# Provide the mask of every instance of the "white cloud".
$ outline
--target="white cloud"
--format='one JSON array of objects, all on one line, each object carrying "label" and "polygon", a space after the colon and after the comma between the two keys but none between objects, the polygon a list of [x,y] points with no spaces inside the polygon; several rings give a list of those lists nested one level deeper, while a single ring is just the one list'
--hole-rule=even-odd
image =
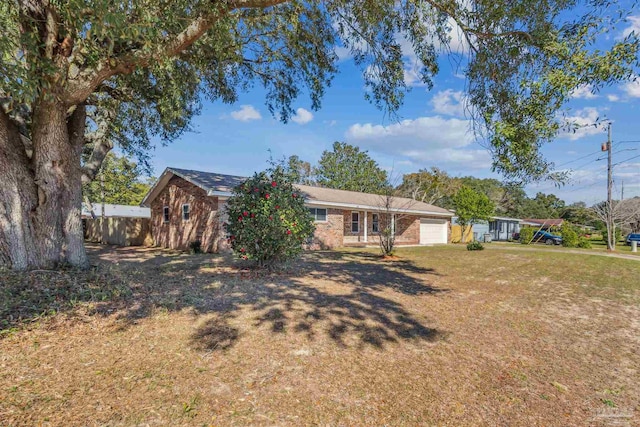
[{"label": "white cloud", "polygon": [[[421,80],[420,71],[421,65],[415,52],[411,42],[407,38],[398,33],[396,40],[399,44],[403,55],[404,69],[403,71],[405,84],[410,87],[420,87],[427,85]],[[450,52],[456,54],[464,54],[468,52],[469,46],[464,36],[462,31],[458,25],[454,20],[450,19],[448,23],[450,28],[447,35],[449,42],[443,43],[434,37],[431,40],[437,51],[444,52]]]},{"label": "white cloud", "polygon": [[[451,18],[449,18],[447,24],[449,28],[447,32],[447,43],[442,43],[437,37],[433,36],[427,40],[433,43],[436,49],[441,52],[449,52],[457,54],[466,54],[469,50],[469,45],[460,26]],[[404,56],[414,59],[416,58],[412,45],[405,37],[398,37],[397,40],[400,44]]]},{"label": "white cloud", "polygon": [[600,134],[602,134],[604,130],[602,123],[598,123],[601,116],[595,108],[587,107],[587,108],[576,110],[574,116],[569,116],[564,118],[565,124],[572,129],[564,132],[564,136],[571,140],[577,140],[584,137]]},{"label": "white cloud", "polygon": [[405,84],[409,87],[415,87],[426,86],[422,80],[420,75],[418,66],[408,67],[405,62],[405,67],[403,73]]},{"label": "white cloud", "polygon": [[346,136],[353,140],[362,140],[375,141],[382,146],[387,146],[389,142],[404,142],[406,147],[422,148],[426,142],[439,147],[463,147],[471,144],[472,138],[469,132],[469,124],[468,120],[452,119],[447,119],[437,116],[432,117],[421,117],[411,120],[406,120],[386,126],[380,125],[374,125],[370,123],[353,125],[347,131]]},{"label": "white cloud", "polygon": [[342,46],[335,46],[334,48],[334,52],[337,56],[339,62],[345,61],[352,58],[353,57],[351,53],[350,49],[347,48]]},{"label": "white cloud", "polygon": [[[395,34],[395,41],[399,44],[402,54],[404,79],[405,83],[408,87],[420,87],[426,85],[421,79],[420,72],[422,65],[418,59],[412,44],[402,33]],[[450,18],[448,22],[447,41],[444,43],[434,35],[429,35],[427,39],[421,41],[421,43],[433,43],[436,51],[463,55],[469,52],[469,45],[462,30],[454,20]],[[333,52],[337,55],[339,63],[353,57],[351,50],[343,46],[335,46]],[[369,65],[363,74],[375,81],[379,81],[379,70],[375,70],[372,65]],[[354,48],[366,50],[366,42],[360,42],[355,44]],[[464,1],[464,8],[470,8],[472,3]],[[333,26],[337,31],[340,27],[338,22],[334,22]],[[427,26],[434,27],[436,23],[430,22]],[[464,76],[456,75],[456,77],[465,78]],[[434,18],[426,18],[431,20]]]},{"label": "white cloud", "polygon": [[610,102],[616,102],[620,100],[619,96],[612,94],[607,95],[607,97]]},{"label": "white cloud", "polygon": [[460,91],[454,91],[451,89],[446,89],[448,90],[438,92],[432,97],[431,102],[434,112],[441,114],[458,117],[463,117],[465,114],[464,107],[465,109],[464,100],[464,92]]},{"label": "white cloud", "polygon": [[622,85],[622,88],[625,93],[629,96],[635,98],[640,98],[640,79],[636,76],[633,81],[630,81]]},{"label": "white cloud", "polygon": [[469,44],[464,35],[463,31],[455,21],[450,17],[448,22],[450,27],[448,35],[450,40],[448,48],[450,49],[452,53],[464,54],[469,51]]},{"label": "white cloud", "polygon": [[634,31],[636,35],[640,35],[640,16],[636,15],[637,16],[631,16],[628,18],[629,24],[630,25],[623,30],[621,38],[623,38],[629,36]]},{"label": "white cloud", "polygon": [[472,168],[487,168],[490,164],[491,160],[487,150],[469,148],[473,142],[469,121],[455,118],[446,119],[436,115],[431,117],[421,117],[411,120],[406,120],[386,126],[368,123],[352,125],[345,134],[345,139],[351,143],[355,143],[365,149],[396,157],[401,156],[418,164],[429,166],[443,165],[450,166],[460,166]]},{"label": "white cloud", "polygon": [[595,169],[566,169],[565,171],[569,173],[571,181],[569,185],[574,186],[589,184],[602,181],[606,179],[607,175],[606,170],[603,166],[601,166]]},{"label": "white cloud", "polygon": [[626,169],[630,169],[634,171],[633,173],[640,178],[640,162],[625,162],[627,163],[622,163],[617,166],[618,171],[619,170]]},{"label": "white cloud", "polygon": [[578,87],[571,92],[570,97],[578,99],[594,99],[599,96],[593,93],[593,86],[589,84],[585,84]]},{"label": "white cloud", "polygon": [[260,120],[262,117],[259,111],[255,109],[252,105],[241,105],[239,110],[233,111],[230,114],[232,118],[236,120],[243,121]]},{"label": "white cloud", "polygon": [[308,123],[312,121],[314,116],[311,112],[303,108],[298,108],[295,115],[291,118],[292,121],[298,124],[303,125]]}]

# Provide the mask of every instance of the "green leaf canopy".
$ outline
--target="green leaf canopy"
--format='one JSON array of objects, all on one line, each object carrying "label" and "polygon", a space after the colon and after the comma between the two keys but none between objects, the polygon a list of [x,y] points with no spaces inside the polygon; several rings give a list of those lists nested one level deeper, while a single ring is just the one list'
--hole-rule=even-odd
[{"label": "green leaf canopy", "polygon": [[554,138],[563,123],[557,113],[569,98],[572,89],[590,83],[596,88],[632,77],[638,64],[638,41],[634,33],[599,49],[601,36],[614,28],[633,10],[615,1],[545,0],[533,3],[527,0],[381,0],[377,1],[179,0],[67,0],[10,0],[0,3],[0,96],[3,108],[29,138],[32,129],[31,114],[45,99],[56,99],[72,111],[78,105],[87,105],[88,134],[97,133],[94,144],[106,139],[115,143],[126,153],[147,157],[155,135],[169,142],[188,129],[191,117],[199,112],[203,97],[232,104],[240,92],[258,84],[266,89],[266,103],[271,113],[286,122],[292,114],[292,102],[303,94],[309,94],[313,108],[319,108],[323,94],[337,71],[336,46],[345,47],[363,72],[366,98],[393,115],[402,103],[405,92],[403,46],[409,45],[418,62],[420,80],[431,88],[441,54],[449,52],[451,29],[459,31],[467,43],[462,58],[469,88],[469,108],[475,118],[476,134],[494,155],[494,169],[515,180],[548,178],[554,167],[541,156],[540,147]]}]

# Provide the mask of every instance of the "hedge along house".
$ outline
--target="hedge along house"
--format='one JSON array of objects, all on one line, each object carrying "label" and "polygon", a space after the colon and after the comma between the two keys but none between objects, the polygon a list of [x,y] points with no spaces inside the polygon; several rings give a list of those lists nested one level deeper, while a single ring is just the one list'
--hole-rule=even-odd
[{"label": "hedge along house", "polygon": [[[371,194],[302,185],[296,185],[315,220],[316,229],[311,248],[330,248],[354,245],[378,244],[381,225],[386,214],[391,216],[397,245],[444,244],[450,242],[450,220],[453,214],[447,210],[411,199],[394,197],[388,199],[383,196]],[[150,207],[152,236],[156,246],[187,251],[193,241],[200,241],[202,250],[206,252],[217,252],[226,248],[226,235],[223,224],[226,218],[225,202],[233,194],[233,188],[244,182],[246,177],[172,168],[166,168],[144,199],[141,205]]]}]

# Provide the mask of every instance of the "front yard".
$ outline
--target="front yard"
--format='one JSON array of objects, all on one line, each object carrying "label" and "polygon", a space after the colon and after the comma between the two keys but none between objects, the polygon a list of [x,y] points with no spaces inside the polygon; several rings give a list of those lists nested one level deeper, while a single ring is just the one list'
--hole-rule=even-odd
[{"label": "front yard", "polygon": [[95,247],[90,250],[98,268],[88,273],[40,271],[27,274],[0,273],[0,425],[439,425],[638,425],[640,421],[640,262],[630,260],[568,253],[521,251],[506,247],[468,253],[463,246],[400,249],[397,261],[381,261],[374,250],[352,250],[310,253],[287,274],[257,275],[225,256],[187,255],[149,249]]}]

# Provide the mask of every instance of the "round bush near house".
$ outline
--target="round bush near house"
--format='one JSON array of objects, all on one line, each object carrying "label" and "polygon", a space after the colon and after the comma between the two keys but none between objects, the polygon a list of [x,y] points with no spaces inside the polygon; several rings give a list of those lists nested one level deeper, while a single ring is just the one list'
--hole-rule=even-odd
[{"label": "round bush near house", "polygon": [[255,261],[258,266],[271,268],[296,258],[302,251],[302,244],[313,235],[315,228],[313,220],[304,204],[304,198],[289,180],[280,166],[255,175],[236,188],[227,205],[228,221],[225,225],[230,245],[234,253],[242,259]]},{"label": "round bush near house", "polygon": [[468,251],[472,251],[483,250],[484,248],[484,246],[478,241],[474,241],[467,244],[467,249]]}]

